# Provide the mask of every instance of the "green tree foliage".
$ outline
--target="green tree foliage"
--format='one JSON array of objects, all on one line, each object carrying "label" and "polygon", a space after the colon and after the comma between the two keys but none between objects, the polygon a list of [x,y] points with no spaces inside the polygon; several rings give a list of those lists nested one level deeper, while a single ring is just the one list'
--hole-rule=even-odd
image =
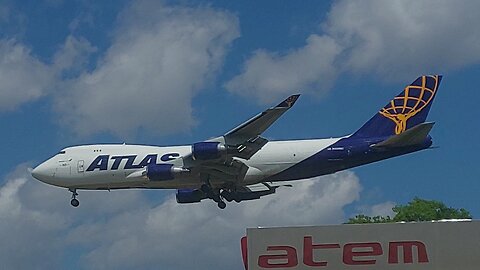
[{"label": "green tree foliage", "polygon": [[381,216],[376,216],[372,217],[368,216],[361,214],[363,215],[358,215],[353,218],[350,218],[347,224],[356,224],[375,223],[389,223],[394,221],[389,216],[385,217]]},{"label": "green tree foliage", "polygon": [[399,205],[394,207],[393,210],[396,214],[392,221],[398,222],[401,221],[428,221],[446,219],[470,219],[472,218],[469,212],[463,208],[459,209],[452,208],[448,207],[443,203],[438,201],[430,200],[432,201],[415,198],[406,205]]},{"label": "green tree foliage", "polygon": [[364,215],[358,215],[354,218],[350,218],[347,224],[379,223],[400,222],[404,221],[409,222],[428,221],[446,219],[471,219],[472,217],[468,210],[462,209],[457,209],[448,207],[443,203],[438,201],[421,199],[416,197],[412,201],[405,205],[397,205],[392,209],[395,214],[394,218],[379,216],[371,217]]}]

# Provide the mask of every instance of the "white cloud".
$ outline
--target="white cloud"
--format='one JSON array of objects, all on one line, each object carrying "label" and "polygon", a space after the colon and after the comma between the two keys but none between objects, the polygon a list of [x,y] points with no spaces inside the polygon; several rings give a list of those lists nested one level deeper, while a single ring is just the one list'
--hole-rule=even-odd
[{"label": "white cloud", "polygon": [[393,211],[393,207],[397,206],[396,205],[394,202],[388,201],[386,202],[381,203],[371,206],[368,215],[373,216],[389,216],[393,218],[395,213]]},{"label": "white cloud", "polygon": [[68,36],[63,44],[56,53],[52,64],[46,64],[33,55],[29,48],[13,39],[6,39],[0,40],[0,111],[5,111],[12,110],[25,103],[34,101],[42,97],[53,93],[60,82],[62,77],[62,73],[69,73],[76,72],[85,65],[87,59],[90,53],[96,50],[85,39],[72,36]]},{"label": "white cloud", "polygon": [[54,56],[53,61],[53,66],[57,71],[69,73],[75,73],[66,75],[71,76],[85,68],[90,54],[96,51],[96,48],[91,45],[87,40],[81,37],[77,37],[70,35],[68,35],[62,47],[58,50]]},{"label": "white cloud", "polygon": [[392,218],[396,215],[393,211],[393,206],[394,208],[397,204],[391,201],[387,201],[385,202],[380,203],[373,205],[362,205],[357,207],[357,214],[361,214],[366,215],[372,217],[378,216],[382,216],[384,217],[389,216]]},{"label": "white cloud", "polygon": [[[0,247],[0,269],[63,269],[66,257],[73,255],[77,246],[68,241],[68,233],[74,228],[79,229],[91,222],[98,222],[109,216],[114,217],[126,211],[134,211],[131,207],[141,207],[145,204],[145,200],[140,191],[110,192],[88,192],[82,193],[82,207],[78,209],[72,209],[69,203],[70,195],[67,190],[45,185],[31,178],[25,165],[20,165],[14,173],[7,177],[0,187],[0,236],[2,240]],[[80,237],[88,238],[89,234],[85,234]]]},{"label": "white cloud", "polygon": [[[307,40],[305,46],[280,55],[278,53],[259,50],[245,62],[243,72],[225,84],[229,91],[250,96],[253,94],[263,101],[280,98],[287,92],[296,92],[299,88],[302,92],[320,94],[325,93],[337,77],[345,73],[376,76],[383,80],[412,80],[421,74],[442,73],[480,62],[480,31],[478,27],[480,19],[477,12],[480,8],[480,1],[465,1],[460,5],[455,1],[442,0],[416,1],[412,0],[380,1],[364,1],[342,0],[334,3],[322,27],[324,31],[322,35],[312,34]],[[312,42],[312,37],[316,38],[317,42]]]},{"label": "white cloud", "polygon": [[35,100],[45,95],[54,82],[55,76],[55,70],[42,62],[32,55],[30,49],[12,39],[9,40],[3,39],[0,42],[0,111],[11,110],[24,103]]},{"label": "white cloud", "polygon": [[[28,176],[24,165],[0,187],[0,236],[6,245],[0,245],[0,267],[7,269],[23,269],[35,264],[39,268],[64,268],[68,257],[68,266],[90,269],[130,269],[134,268],[151,269],[201,269],[242,269],[239,240],[245,233],[246,227],[326,224],[341,223],[346,219],[342,207],[358,200],[361,189],[358,178],[352,172],[345,172],[308,181],[294,182],[294,187],[278,189],[278,193],[255,201],[229,204],[226,210],[219,210],[214,202],[206,201],[199,204],[177,205],[172,192],[158,206],[153,206],[142,191],[80,191],[81,206],[73,210],[69,204],[69,193],[65,190],[45,185]],[[82,265],[75,265],[78,260]]]},{"label": "white cloud", "polygon": [[30,208],[21,197],[21,191],[28,181],[25,177],[16,177],[11,179],[4,185],[0,187],[0,236],[2,240],[0,247],[0,268],[5,269],[26,269],[34,265],[37,269],[58,268],[61,258],[57,255],[61,253],[62,244],[60,239],[57,234],[60,229],[65,226],[67,221],[64,216],[58,214],[47,209],[42,210]]},{"label": "white cloud", "polygon": [[283,96],[308,89],[328,89],[336,77],[338,71],[334,65],[334,61],[341,49],[334,39],[327,36],[321,36],[313,34],[308,38],[304,47],[294,50],[283,55],[262,50],[256,51],[250,59],[248,59],[244,66],[244,72],[234,78],[226,84],[226,88],[233,92],[247,96],[257,96],[263,102],[271,102]]},{"label": "white cloud", "polygon": [[461,4],[447,0],[416,1],[412,0],[403,1],[375,1],[361,2],[348,0],[337,2],[333,7],[324,26],[327,32],[331,36],[346,48],[345,70],[361,73],[372,72],[377,75],[385,76],[389,79],[396,79],[407,76],[413,77],[422,73],[429,73],[442,72],[480,62],[480,31],[477,26],[480,22],[480,18],[477,12],[480,8],[480,1],[466,1]]},{"label": "white cloud", "polygon": [[[205,6],[196,8],[163,5],[158,1],[147,1],[139,0],[131,3],[119,16],[118,22],[113,32],[111,45],[98,60],[95,65],[91,65],[90,55],[97,50],[85,38],[69,35],[53,57],[51,63],[44,63],[31,53],[28,47],[13,40],[0,40],[0,110],[13,110],[23,103],[34,101],[43,96],[49,95],[53,97],[58,120],[79,135],[86,135],[102,132],[108,132],[124,137],[143,131],[161,135],[187,131],[195,124],[191,102],[194,96],[211,82],[222,65],[225,54],[232,41],[239,36],[239,28],[237,18],[232,14]],[[0,9],[0,20],[9,14]]]},{"label": "white cloud", "polygon": [[62,114],[63,122],[70,126],[78,133],[83,135],[99,132],[109,132],[125,137],[140,128],[152,133],[163,135],[188,130],[194,125],[191,102],[194,95],[206,85],[221,65],[228,45],[239,35],[237,18],[226,12],[219,11],[206,7],[196,8],[170,7],[164,6],[154,1],[137,1],[121,13],[119,25],[115,32],[112,44],[93,71],[87,72],[65,83],[64,88],[56,97],[57,107]]}]

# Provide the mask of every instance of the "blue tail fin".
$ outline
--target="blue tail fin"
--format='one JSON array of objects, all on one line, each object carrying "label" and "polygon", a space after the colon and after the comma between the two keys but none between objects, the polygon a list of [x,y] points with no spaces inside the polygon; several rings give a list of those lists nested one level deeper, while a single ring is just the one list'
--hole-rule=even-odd
[{"label": "blue tail fin", "polygon": [[440,75],[433,75],[431,76],[422,76],[416,79],[413,83],[408,86],[397,96],[392,100],[358,130],[351,136],[354,137],[366,138],[371,137],[386,137],[399,134],[425,121],[442,78]]}]

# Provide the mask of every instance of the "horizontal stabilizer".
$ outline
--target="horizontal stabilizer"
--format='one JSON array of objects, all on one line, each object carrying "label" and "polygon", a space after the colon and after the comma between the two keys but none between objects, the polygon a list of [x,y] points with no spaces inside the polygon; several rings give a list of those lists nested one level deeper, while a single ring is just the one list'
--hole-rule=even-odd
[{"label": "horizontal stabilizer", "polygon": [[371,147],[378,148],[383,148],[402,147],[411,146],[415,145],[422,144],[429,133],[433,127],[434,122],[425,122],[427,123],[422,123],[414,127],[407,130],[401,134],[395,135],[386,140],[376,144]]}]

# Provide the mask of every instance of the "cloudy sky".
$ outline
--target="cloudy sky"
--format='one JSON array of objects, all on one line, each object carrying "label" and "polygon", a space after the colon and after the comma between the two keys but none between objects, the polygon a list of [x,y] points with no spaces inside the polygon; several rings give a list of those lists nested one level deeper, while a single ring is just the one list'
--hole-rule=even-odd
[{"label": "cloudy sky", "polygon": [[[0,144],[3,154],[0,170],[0,269],[155,269],[242,269],[239,242],[247,227],[328,224],[342,223],[357,213],[388,214],[394,204],[407,202],[416,196],[444,201],[449,206],[466,208],[479,218],[478,193],[480,189],[478,158],[480,129],[476,98],[480,96],[476,80],[480,75],[480,3],[476,1],[369,1],[194,1],[117,1],[65,0],[25,1],[0,0]],[[444,74],[444,79],[428,119],[438,122],[432,133],[437,148],[309,181],[299,181],[292,187],[258,201],[230,205],[223,212],[208,200],[196,205],[176,205],[173,191],[80,191],[81,208],[73,209],[69,204],[70,192],[34,181],[27,171],[65,146],[91,143],[190,144],[221,134],[292,93],[303,93],[297,105],[265,133],[269,139],[321,138],[349,134],[359,127],[392,97],[421,74]]]}]

